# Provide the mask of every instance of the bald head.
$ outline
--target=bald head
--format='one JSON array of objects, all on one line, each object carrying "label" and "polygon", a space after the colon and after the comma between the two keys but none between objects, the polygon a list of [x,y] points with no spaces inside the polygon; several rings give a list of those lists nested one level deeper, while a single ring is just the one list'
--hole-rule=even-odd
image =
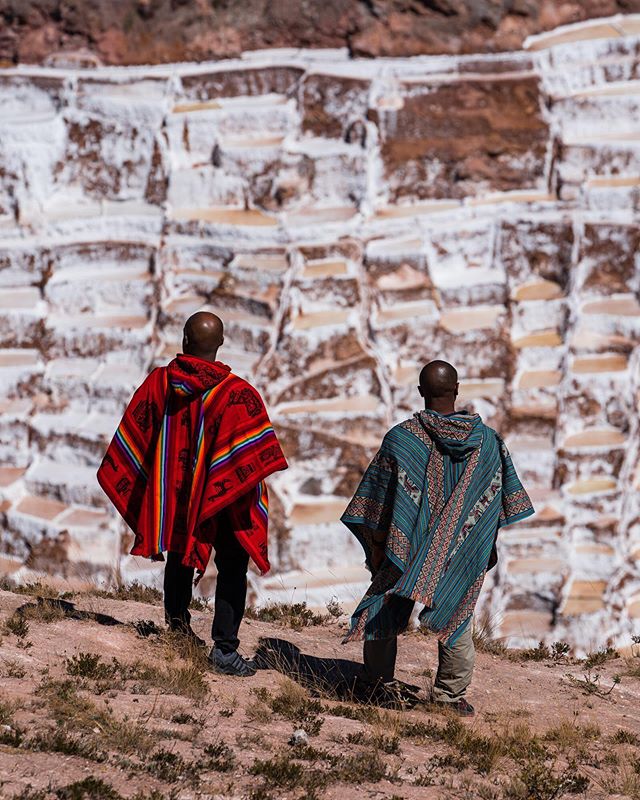
[{"label": "bald head", "polygon": [[444,361],[434,360],[423,367],[420,374],[419,383],[420,394],[424,397],[427,407],[434,408],[438,411],[440,407],[452,407],[458,392],[458,373],[452,365]]},{"label": "bald head", "polygon": [[215,361],[219,347],[224,343],[224,328],[222,320],[213,313],[202,311],[194,314],[188,319],[184,327],[182,347],[185,354],[195,356],[206,360]]}]

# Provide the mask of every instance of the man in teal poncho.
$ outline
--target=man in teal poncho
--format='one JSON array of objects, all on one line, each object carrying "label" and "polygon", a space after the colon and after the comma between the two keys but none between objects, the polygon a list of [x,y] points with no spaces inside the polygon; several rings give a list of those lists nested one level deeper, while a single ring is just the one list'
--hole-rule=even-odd
[{"label": "man in teal poncho", "polygon": [[487,570],[497,563],[496,541],[499,528],[534,514],[530,499],[519,480],[504,442],[477,414],[454,410],[458,389],[457,371],[445,361],[432,361],[421,370],[419,391],[425,402],[425,410],[389,430],[341,519],[363,545],[367,564],[372,573],[372,583],[354,613],[346,640],[364,639],[364,678],[372,683],[393,681],[398,635],[407,627],[415,601],[424,605],[419,618],[423,626],[435,632],[439,640],[439,664],[432,695],[433,702],[445,705],[464,717],[475,712],[464,696],[472,678],[475,654],[472,638],[472,614]]}]

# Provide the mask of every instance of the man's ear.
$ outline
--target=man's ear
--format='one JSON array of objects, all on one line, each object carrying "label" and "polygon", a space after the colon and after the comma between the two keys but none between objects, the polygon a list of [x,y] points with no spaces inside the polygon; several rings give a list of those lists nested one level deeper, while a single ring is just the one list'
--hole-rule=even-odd
[{"label": "man's ear", "polygon": [[418,388],[419,395],[422,397],[424,397],[423,391],[421,387],[421,386],[416,387]]},{"label": "man's ear", "polygon": [[457,397],[459,392],[459,383],[460,382],[456,383],[454,397]]}]

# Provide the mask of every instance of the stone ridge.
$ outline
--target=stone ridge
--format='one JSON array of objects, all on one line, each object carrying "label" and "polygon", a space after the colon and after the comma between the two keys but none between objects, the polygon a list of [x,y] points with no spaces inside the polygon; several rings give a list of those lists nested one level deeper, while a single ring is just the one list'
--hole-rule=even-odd
[{"label": "stone ridge", "polygon": [[58,4],[37,0],[17,4],[6,0],[0,0],[0,19],[3,31],[0,41],[0,59],[10,63],[74,63],[79,66],[94,66],[98,63],[126,65],[234,58],[245,51],[267,48],[346,48],[352,56],[365,57],[477,53],[519,50],[526,37],[563,25],[616,14],[640,12],[640,0],[508,0],[419,0],[326,0],[320,3],[265,2],[261,0],[229,0],[208,4],[195,0],[105,0]]},{"label": "stone ridge", "polygon": [[499,56],[440,57],[353,62],[343,52],[256,53],[222,63],[83,70],[23,67],[0,73],[0,495],[2,568],[21,577],[44,568],[76,581],[119,573],[126,579],[158,580],[158,566],[128,558],[129,534],[114,520],[95,481],[95,469],[126,400],[152,363],[165,363],[176,351],[184,318],[206,303],[228,323],[224,359],[263,391],[293,466],[271,481],[275,575],[255,585],[266,596],[321,605],[333,595],[354,601],[367,584],[357,546],[337,520],[386,427],[416,410],[416,372],[427,359],[443,356],[460,367],[463,403],[502,431],[539,512],[524,524],[502,534],[500,563],[483,596],[484,610],[515,645],[562,638],[588,650],[595,641],[627,642],[640,614],[640,481],[638,444],[640,275],[637,264],[640,172],[637,81],[640,37],[620,34],[620,20],[614,37],[593,39],[589,25],[572,27],[572,41]]}]

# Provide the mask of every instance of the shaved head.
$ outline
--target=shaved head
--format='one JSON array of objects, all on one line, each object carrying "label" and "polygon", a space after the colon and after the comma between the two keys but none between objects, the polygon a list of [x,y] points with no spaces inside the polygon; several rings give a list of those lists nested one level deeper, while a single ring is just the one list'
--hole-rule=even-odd
[{"label": "shaved head", "polygon": [[195,356],[206,360],[215,361],[218,350],[224,340],[224,328],[222,320],[214,314],[206,311],[201,311],[192,315],[187,321],[184,327],[182,347],[185,354]]},{"label": "shaved head", "polygon": [[453,403],[458,391],[458,373],[452,365],[444,361],[434,360],[422,368],[419,379],[419,387],[420,393],[428,403],[436,402],[436,404],[447,402]]}]

